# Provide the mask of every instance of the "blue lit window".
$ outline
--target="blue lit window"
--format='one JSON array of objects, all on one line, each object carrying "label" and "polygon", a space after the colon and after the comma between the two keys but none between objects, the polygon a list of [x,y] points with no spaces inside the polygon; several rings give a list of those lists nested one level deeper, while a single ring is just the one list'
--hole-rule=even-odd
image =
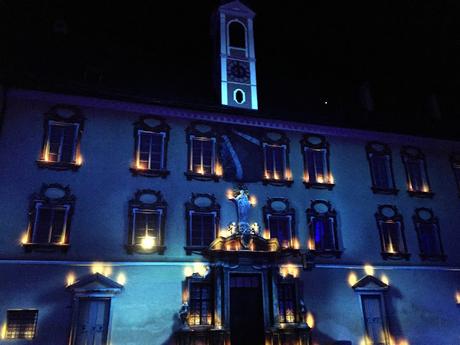
[{"label": "blue lit window", "polygon": [[291,216],[279,216],[267,214],[270,234],[270,238],[277,238],[279,245],[283,248],[287,248],[291,247],[292,241]]},{"label": "blue lit window", "polygon": [[417,233],[420,251],[420,257],[424,260],[446,260],[442,244],[440,231],[438,218],[434,216],[433,210],[426,208],[417,208],[413,217],[414,222]]},{"label": "blue lit window", "polygon": [[392,159],[390,147],[383,143],[373,141],[368,143],[366,146],[366,150],[368,159],[372,182],[372,189],[374,193],[391,194],[396,194],[398,191],[395,186],[392,164]]},{"label": "blue lit window", "polygon": [[165,133],[157,133],[140,130],[138,132],[138,148],[137,167],[140,169],[155,170],[159,170],[164,169],[164,151]]},{"label": "blue lit window", "polygon": [[288,199],[284,198],[269,198],[266,205],[264,205],[263,210],[265,226],[271,238],[276,238],[281,248],[284,249],[292,248],[296,247],[295,230],[295,213],[294,209],[290,207]]},{"label": "blue lit window", "polygon": [[380,205],[376,214],[375,215],[379,231],[381,244],[382,256],[385,259],[409,259],[410,255],[407,251],[407,246],[404,233],[404,225],[402,216],[396,207],[391,205]]}]

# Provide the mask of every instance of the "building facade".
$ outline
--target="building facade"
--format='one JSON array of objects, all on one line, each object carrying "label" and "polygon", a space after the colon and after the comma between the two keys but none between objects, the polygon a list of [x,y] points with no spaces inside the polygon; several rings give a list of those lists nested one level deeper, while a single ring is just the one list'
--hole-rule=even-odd
[{"label": "building facade", "polygon": [[[2,97],[3,121],[0,136],[0,177],[0,218],[2,234],[0,257],[0,344],[132,345],[163,344],[280,344],[451,345],[460,344],[460,260],[458,228],[460,200],[460,144],[454,141],[305,124],[223,111],[211,111],[12,88]],[[220,9],[220,34],[227,35],[233,22],[243,26],[244,41],[227,39],[235,44],[221,46],[221,104],[250,109],[257,109],[252,11],[233,1]]]}]

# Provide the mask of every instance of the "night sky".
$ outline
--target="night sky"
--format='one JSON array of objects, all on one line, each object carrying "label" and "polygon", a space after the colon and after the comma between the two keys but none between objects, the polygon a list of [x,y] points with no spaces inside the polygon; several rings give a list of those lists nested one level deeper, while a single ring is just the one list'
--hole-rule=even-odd
[{"label": "night sky", "polygon": [[[340,1],[276,1],[246,0],[246,4],[256,12],[255,35],[260,110],[254,116],[288,118],[308,122],[459,139],[458,126],[454,126],[460,110],[459,95],[460,87],[460,1]],[[7,85],[152,102],[183,105],[207,109],[219,109],[219,98],[214,84],[215,50],[212,42],[211,17],[220,1],[166,1],[160,5],[155,1],[144,2],[84,1],[0,1],[0,16],[2,39],[0,79]],[[374,111],[364,110],[361,102],[363,85],[367,85],[373,98]],[[432,95],[436,95],[438,110],[434,104]]]}]

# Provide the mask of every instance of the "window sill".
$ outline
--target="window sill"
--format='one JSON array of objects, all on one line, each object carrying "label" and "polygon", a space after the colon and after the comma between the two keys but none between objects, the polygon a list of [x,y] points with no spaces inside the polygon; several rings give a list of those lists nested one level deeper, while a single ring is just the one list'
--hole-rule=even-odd
[{"label": "window sill", "polygon": [[303,181],[304,184],[307,189],[313,188],[316,189],[324,189],[331,190],[334,188],[335,184],[333,183],[327,183],[311,182]]},{"label": "window sill", "polygon": [[81,166],[81,164],[77,164],[73,162],[54,162],[41,160],[37,160],[36,162],[38,167],[41,168],[45,168],[55,170],[70,170],[77,171]]},{"label": "window sill", "polygon": [[285,186],[290,187],[293,183],[294,181],[292,180],[278,179],[264,178],[262,179],[263,185],[271,184],[269,185],[278,186]]},{"label": "window sill", "polygon": [[166,246],[155,246],[150,249],[143,249],[141,245],[137,244],[131,245],[133,244],[129,244],[125,246],[128,253],[129,254],[135,254],[133,253],[142,254],[152,254],[157,253],[160,255],[164,255],[164,251],[166,250]]},{"label": "window sill", "polygon": [[408,191],[409,196],[413,197],[424,198],[433,198],[434,194],[434,193],[430,191],[431,192],[415,191]]},{"label": "window sill", "polygon": [[372,186],[371,189],[372,190],[374,194],[394,195],[397,195],[399,192],[399,190],[395,188],[389,189],[381,188]]},{"label": "window sill", "polygon": [[198,253],[200,254],[208,248],[208,246],[185,246],[184,248],[186,252],[186,255],[190,255],[194,253]]},{"label": "window sill", "polygon": [[441,261],[444,262],[447,260],[447,256],[444,254],[430,254],[432,255],[426,254],[419,254],[421,260],[426,261],[430,261],[437,262]]},{"label": "window sill", "polygon": [[26,252],[30,252],[34,251],[39,252],[51,252],[60,251],[64,253],[69,249],[70,245],[68,244],[61,244],[39,243],[23,243],[22,246]]},{"label": "window sill", "polygon": [[409,253],[392,253],[382,252],[381,254],[383,259],[386,260],[400,260],[404,259],[408,261],[410,258],[411,254]]},{"label": "window sill", "polygon": [[166,178],[170,173],[170,171],[165,169],[146,169],[130,168],[130,172],[131,171],[133,176],[142,175],[140,176],[153,177],[159,177]]},{"label": "window sill", "polygon": [[197,173],[190,171],[188,171],[183,174],[187,177],[187,180],[191,180],[193,179],[201,181],[207,181],[214,180],[212,181],[217,182],[220,180],[221,176],[216,174],[203,174]]},{"label": "window sill", "polygon": [[338,259],[341,257],[342,253],[342,251],[338,250],[310,250],[308,251],[314,255],[314,256],[319,257],[330,258],[334,257]]}]

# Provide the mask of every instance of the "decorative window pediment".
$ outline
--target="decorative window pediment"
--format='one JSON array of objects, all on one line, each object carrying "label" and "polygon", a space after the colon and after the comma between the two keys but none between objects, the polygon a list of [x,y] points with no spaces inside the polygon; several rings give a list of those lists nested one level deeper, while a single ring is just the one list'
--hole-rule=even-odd
[{"label": "decorative window pediment", "polygon": [[334,186],[334,180],[330,170],[330,162],[329,157],[330,155],[329,144],[324,136],[320,135],[304,135],[304,136],[301,142],[302,152],[304,160],[304,185],[308,188],[318,188],[331,190]]},{"label": "decorative window pediment", "polygon": [[44,122],[44,132],[43,143],[40,157],[37,161],[38,166],[58,170],[76,170],[82,165],[82,159],[80,151],[80,144],[84,121],[79,109],[72,106],[64,105],[56,105],[49,110],[45,115]]},{"label": "decorative window pediment", "polygon": [[262,139],[262,144],[264,160],[264,170],[263,183],[278,186],[290,186],[293,182],[289,162],[289,140],[285,133],[278,131],[270,131],[265,133]]},{"label": "decorative window pediment", "polygon": [[169,139],[169,132],[170,128],[162,118],[152,117],[143,117],[134,123],[134,163],[130,170],[135,174],[153,177],[166,177],[169,173],[166,166],[167,159],[167,146]]},{"label": "decorative window pediment", "polygon": [[277,238],[280,249],[297,249],[297,240],[295,234],[295,210],[291,208],[287,198],[269,198],[266,205],[263,208],[264,221],[267,234],[264,234],[264,237],[272,239]]},{"label": "decorative window pediment", "polygon": [[410,196],[421,197],[426,197],[430,198],[434,196],[434,194],[431,189],[427,171],[426,161],[425,156],[419,148],[410,146],[404,146],[401,150],[401,154],[405,169],[408,187],[408,192]]},{"label": "decorative window pediment", "polygon": [[135,252],[142,253],[152,253],[156,252],[163,254],[166,247],[164,246],[165,236],[165,224],[167,204],[164,200],[161,192],[147,189],[136,191],[135,198],[129,201],[129,234],[127,248],[129,253]]},{"label": "decorative window pediment", "polygon": [[420,256],[423,260],[442,261],[446,259],[443,248],[441,238],[438,218],[434,216],[434,212],[430,209],[421,207],[423,208],[416,208],[413,218],[418,239],[420,251]]},{"label": "decorative window pediment", "polygon": [[315,255],[329,257],[334,256],[338,259],[341,255],[342,251],[340,250],[337,227],[337,214],[329,201],[321,200],[315,200],[311,202],[310,208],[306,211],[310,237],[308,241],[308,249]]},{"label": "decorative window pediment", "polygon": [[397,194],[399,189],[396,189],[392,164],[392,155],[390,147],[386,144],[380,142],[372,141],[366,144],[366,149],[369,165],[372,183],[372,187],[371,188],[374,193],[387,194]]},{"label": "decorative window pediment", "polygon": [[357,281],[352,287],[355,291],[370,291],[368,290],[376,291],[380,291],[387,290],[389,286],[377,278],[373,276],[370,275],[366,275],[366,276]]},{"label": "decorative window pediment", "polygon": [[65,250],[69,247],[70,221],[73,213],[75,198],[71,193],[69,186],[65,187],[59,184],[56,183],[52,184],[43,184],[39,193],[32,194],[29,215],[29,227],[26,235],[22,241],[22,245],[27,251],[32,249],[46,251],[58,249]]},{"label": "decorative window pediment", "polygon": [[409,259],[410,255],[407,250],[407,246],[405,236],[403,218],[396,207],[392,205],[379,205],[378,210],[375,214],[381,242],[381,254],[384,259]]}]

